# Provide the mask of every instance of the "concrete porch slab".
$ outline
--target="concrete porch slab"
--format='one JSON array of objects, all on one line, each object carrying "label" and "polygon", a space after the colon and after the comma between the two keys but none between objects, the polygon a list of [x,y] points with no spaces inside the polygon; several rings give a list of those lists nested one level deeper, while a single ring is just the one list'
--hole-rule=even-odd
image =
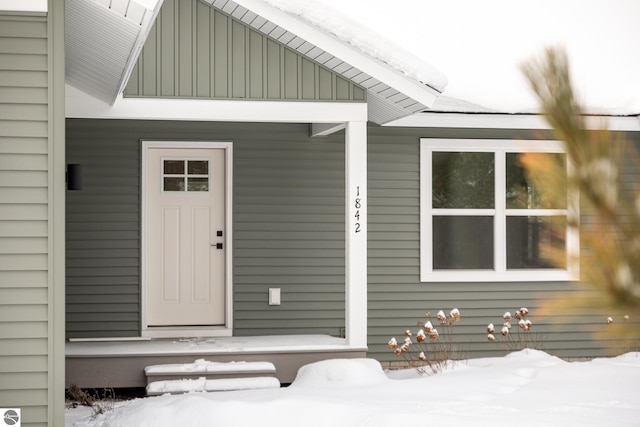
[{"label": "concrete porch slab", "polygon": [[76,340],[66,343],[66,385],[75,384],[82,388],[103,388],[144,387],[146,383],[144,368],[151,365],[174,363],[191,363],[203,357],[213,362],[250,361],[268,361],[275,365],[278,379],[283,383],[289,383],[294,380],[299,368],[308,363],[335,358],[349,358],[366,357],[367,348],[355,348],[347,345],[347,341],[341,338],[319,335],[292,335],[286,336],[239,337],[124,340]]}]

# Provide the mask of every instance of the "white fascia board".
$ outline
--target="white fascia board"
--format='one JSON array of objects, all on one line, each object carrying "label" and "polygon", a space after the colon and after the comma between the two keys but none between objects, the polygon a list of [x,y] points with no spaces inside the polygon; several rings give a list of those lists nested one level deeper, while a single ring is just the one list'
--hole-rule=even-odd
[{"label": "white fascia board", "polygon": [[[530,114],[485,114],[445,113],[419,113],[389,122],[383,125],[389,127],[414,127],[437,128],[467,128],[490,129],[526,129],[547,130],[552,129],[542,115]],[[640,131],[640,117],[634,116],[586,116],[587,129],[601,129],[606,125],[610,131]]]},{"label": "white fascia board", "polygon": [[386,84],[427,107],[431,107],[440,94],[438,91],[407,76],[376,59],[318,29],[312,25],[286,13],[260,0],[233,0],[239,5],[257,14],[327,52],[376,79]]},{"label": "white fascia board", "polygon": [[23,12],[48,12],[48,4],[47,0],[0,0],[0,11]]},{"label": "white fascia board", "polygon": [[210,121],[249,122],[314,123],[332,123],[352,121],[367,121],[367,103],[311,102],[227,100],[173,99],[143,98],[124,98],[120,96],[112,106],[88,95],[70,85],[66,85],[66,118],[160,120]]}]

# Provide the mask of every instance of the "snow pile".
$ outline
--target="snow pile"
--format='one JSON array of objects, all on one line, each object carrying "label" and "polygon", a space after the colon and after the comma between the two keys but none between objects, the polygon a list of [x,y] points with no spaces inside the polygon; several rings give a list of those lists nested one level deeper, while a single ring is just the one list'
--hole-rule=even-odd
[{"label": "snow pile", "polygon": [[160,427],[165,426],[298,427],[301,423],[306,427],[358,427],[387,427],[391,425],[453,425],[483,427],[516,425],[520,427],[577,425],[582,427],[611,425],[616,427],[637,426],[640,412],[637,386],[640,382],[640,353],[630,353],[616,358],[602,358],[587,362],[567,362],[541,351],[523,350],[504,357],[472,359],[440,374],[422,377],[413,371],[404,371],[404,379],[387,379],[375,361],[364,359],[331,360],[302,367],[293,386],[286,388],[210,393],[191,393],[183,395],[166,395],[118,403],[115,409],[95,418],[89,415],[86,408],[68,410],[66,425],[78,427]]},{"label": "snow pile", "polygon": [[448,81],[445,75],[424,60],[398,44],[363,26],[359,23],[322,2],[291,0],[264,0],[273,6],[287,13],[295,15],[315,26],[320,28],[332,34],[342,41],[348,43],[362,52],[385,63],[404,74],[441,92],[446,86]]},{"label": "snow pile", "polygon": [[300,368],[294,381],[290,387],[298,388],[303,387],[309,388],[318,387],[334,387],[371,385],[383,383],[388,380],[379,362],[373,359],[334,359],[313,363]]}]

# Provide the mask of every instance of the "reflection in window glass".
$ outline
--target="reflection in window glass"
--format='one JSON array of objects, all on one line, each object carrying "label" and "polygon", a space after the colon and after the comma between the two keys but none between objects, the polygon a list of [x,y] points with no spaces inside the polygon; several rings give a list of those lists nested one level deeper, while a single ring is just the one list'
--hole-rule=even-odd
[{"label": "reflection in window glass", "polygon": [[558,264],[558,260],[562,259],[566,260],[566,245],[565,241],[566,231],[566,224],[563,217],[555,217],[555,222],[552,217],[518,216],[506,218],[507,236],[507,269],[566,268],[566,263]]},{"label": "reflection in window glass", "polygon": [[163,181],[163,190],[166,191],[185,191],[184,178],[169,177],[165,177]]},{"label": "reflection in window glass", "polygon": [[163,173],[167,175],[184,174],[184,160],[165,160],[164,163]]},{"label": "reflection in window glass", "polygon": [[191,175],[207,175],[208,173],[208,161],[195,161],[192,160],[188,161],[188,174]]},{"label": "reflection in window glass", "polygon": [[470,217],[466,216],[433,216],[433,270],[450,269],[494,269],[493,250],[493,243],[494,239],[493,232],[493,217],[489,216]]},{"label": "reflection in window glass", "polygon": [[490,152],[432,152],[432,196],[433,208],[484,209],[494,209],[494,177],[495,173],[494,158],[494,153]]},{"label": "reflection in window glass", "polygon": [[209,182],[208,178],[188,178],[188,190],[186,190],[191,192],[196,191],[207,191],[209,190],[208,186]]},{"label": "reflection in window glass", "polygon": [[[506,205],[507,209],[537,209],[542,208],[565,209],[567,205],[565,199],[561,206],[549,206],[549,203],[544,200],[542,196],[535,188],[532,182],[527,179],[524,168],[521,165],[519,159],[522,153],[506,153]],[[535,156],[546,156],[555,162],[559,162],[563,165],[566,172],[566,155],[561,153],[536,153]]]}]

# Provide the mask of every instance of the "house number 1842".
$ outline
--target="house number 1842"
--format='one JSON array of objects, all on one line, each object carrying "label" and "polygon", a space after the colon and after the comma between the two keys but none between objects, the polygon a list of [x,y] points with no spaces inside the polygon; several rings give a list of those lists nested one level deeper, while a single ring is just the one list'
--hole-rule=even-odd
[{"label": "house number 1842", "polygon": [[356,197],[354,202],[354,206],[356,210],[355,214],[354,216],[356,220],[355,225],[355,233],[357,233],[361,232],[360,215],[360,211],[362,204],[361,205],[360,190],[358,185],[356,188]]}]

